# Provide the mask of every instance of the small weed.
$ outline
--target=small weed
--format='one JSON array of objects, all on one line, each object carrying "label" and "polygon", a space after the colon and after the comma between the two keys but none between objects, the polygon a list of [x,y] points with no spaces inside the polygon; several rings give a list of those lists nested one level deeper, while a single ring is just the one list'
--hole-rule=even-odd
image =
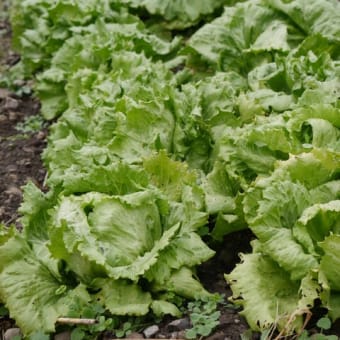
[{"label": "small weed", "polygon": [[124,322],[121,328],[115,331],[115,333],[116,337],[120,338],[126,336],[127,336],[132,333],[132,326],[131,322]]},{"label": "small weed", "polygon": [[[133,332],[141,332],[146,327],[153,323],[157,323],[161,321],[154,318],[150,320],[146,317],[122,317],[113,315],[107,311],[99,304],[94,303],[91,307],[87,307],[81,310],[82,317],[88,319],[96,319],[98,323],[91,325],[78,325],[71,328],[71,340],[91,340],[101,338],[104,332],[109,334],[118,338],[126,337]],[[72,306],[74,309],[74,316],[76,317],[80,310],[78,309],[77,302]]]},{"label": "small weed", "polygon": [[[335,335],[326,335],[322,332],[329,330],[332,324],[330,319],[327,317],[323,317],[319,319],[316,325],[320,330],[320,332],[312,335],[305,329],[298,335],[293,335],[287,338],[286,336],[279,336],[281,335],[275,336],[273,333],[273,328],[267,329],[261,333],[260,340],[274,340],[285,339],[308,340],[336,340],[339,338]],[[253,337],[253,331],[249,329],[242,334],[241,335],[241,340],[251,340]]]},{"label": "small weed", "polygon": [[32,90],[29,86],[25,85],[19,87],[15,90],[15,94],[20,97],[22,97],[27,96],[32,94]]},{"label": "small weed", "polygon": [[147,316],[141,316],[139,317],[131,317],[125,318],[123,322],[120,322],[119,326],[114,329],[114,333],[117,338],[128,337],[131,333],[135,332],[140,333],[144,329],[149,326],[153,324],[161,322],[161,319],[154,316],[151,319]]},{"label": "small weed", "polygon": [[195,339],[201,337],[208,336],[215,328],[219,323],[220,313],[217,309],[218,305],[223,302],[223,297],[220,295],[212,295],[214,296],[204,298],[201,300],[197,300],[188,304],[188,310],[190,318],[192,324],[192,328],[187,330],[185,334],[187,339]]},{"label": "small weed", "polygon": [[330,319],[327,317],[322,317],[322,318],[318,320],[317,324],[316,324],[319,329],[320,327],[321,332],[325,331],[323,330],[328,330],[330,329],[332,324]]},{"label": "small weed", "polygon": [[16,130],[17,130],[24,133],[34,133],[39,131],[43,128],[44,124],[44,120],[43,120],[42,116],[38,115],[34,115],[36,116],[31,116],[26,118],[24,122],[21,122],[16,125]]},{"label": "small weed", "polygon": [[316,324],[316,325],[320,330],[320,332],[312,335],[309,335],[307,331],[305,330],[302,332],[298,338],[298,340],[336,340],[339,338],[335,335],[327,335],[323,334],[323,332],[328,330],[331,328],[332,324],[331,320],[327,317],[324,317],[320,318]]}]

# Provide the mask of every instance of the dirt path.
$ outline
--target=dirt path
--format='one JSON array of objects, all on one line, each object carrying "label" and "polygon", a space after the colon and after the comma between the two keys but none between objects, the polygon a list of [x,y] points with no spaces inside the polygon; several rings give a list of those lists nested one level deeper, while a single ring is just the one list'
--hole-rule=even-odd
[{"label": "dirt path", "polygon": [[[13,89],[6,88],[3,81],[0,84],[0,220],[7,225],[16,222],[18,215],[17,210],[20,204],[22,196],[21,186],[31,180],[41,187],[45,176],[45,172],[40,157],[41,152],[45,145],[46,130],[39,131],[32,128],[33,117],[39,112],[39,102],[30,96],[25,95],[19,96],[20,92],[15,93]],[[0,57],[0,76],[3,80],[6,77],[6,69],[18,61],[19,57],[10,50],[10,43],[11,35],[10,28],[7,21],[0,21],[0,46],[2,47]],[[21,86],[27,88],[27,84],[19,81],[17,85],[19,90]]]}]

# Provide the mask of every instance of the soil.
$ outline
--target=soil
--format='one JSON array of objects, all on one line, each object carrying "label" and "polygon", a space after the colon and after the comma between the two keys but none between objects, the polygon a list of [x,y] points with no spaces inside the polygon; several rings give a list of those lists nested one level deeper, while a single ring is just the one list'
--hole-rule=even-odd
[{"label": "soil", "polygon": [[[41,153],[45,145],[46,130],[26,133],[17,130],[18,123],[24,123],[26,118],[38,114],[40,106],[38,101],[30,96],[25,96],[21,97],[9,89],[0,87],[0,220],[7,225],[15,223],[19,226],[21,225],[17,220],[19,216],[17,211],[22,198],[22,186],[31,180],[42,189],[45,174],[40,157]],[[9,25],[5,22],[0,23],[0,46],[4,47],[0,56],[0,69],[4,70],[19,60],[18,56],[10,51],[10,32]],[[22,87],[27,85],[22,82]]]}]

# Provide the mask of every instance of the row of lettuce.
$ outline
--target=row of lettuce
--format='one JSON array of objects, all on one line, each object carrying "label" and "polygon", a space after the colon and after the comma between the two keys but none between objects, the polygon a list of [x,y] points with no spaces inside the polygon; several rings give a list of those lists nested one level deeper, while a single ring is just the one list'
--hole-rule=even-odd
[{"label": "row of lettuce", "polygon": [[302,326],[304,316],[318,300],[334,321],[340,316],[340,170],[340,8],[337,0],[251,0],[243,2],[219,1],[94,0],[83,2],[67,0],[13,0],[12,5],[12,22],[15,46],[23,58],[14,71],[36,78],[35,90],[42,103],[42,113],[46,119],[55,119],[43,157],[48,173],[49,193],[43,193],[32,184],[26,185],[21,209],[23,233],[3,227],[0,233],[0,298],[26,335],[36,331],[53,332],[59,316],[83,316],[87,306],[95,301],[115,315],[180,314],[175,297],[199,298],[208,294],[195,277],[195,267],[215,255],[199,236],[209,225],[211,237],[220,242],[227,233],[250,228],[257,238],[252,244],[253,253],[242,255],[241,262],[226,278],[233,291],[233,301],[243,307],[243,313],[252,329],[262,330],[275,325],[289,333]]}]

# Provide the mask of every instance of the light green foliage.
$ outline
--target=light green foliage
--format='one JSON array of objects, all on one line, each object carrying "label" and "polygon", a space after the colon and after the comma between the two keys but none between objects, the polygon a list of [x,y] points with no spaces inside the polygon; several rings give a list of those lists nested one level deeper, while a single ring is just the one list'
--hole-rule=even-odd
[{"label": "light green foliage", "polygon": [[199,0],[193,3],[189,0],[178,0],[174,1],[168,0],[163,1],[151,0],[135,1],[137,0],[123,0],[122,2],[127,4],[135,8],[143,7],[151,14],[161,16],[162,20],[159,24],[172,29],[183,29],[191,26],[195,24],[206,15],[213,13],[216,9],[220,8],[225,4],[231,3],[230,1],[222,0]]},{"label": "light green foliage", "polygon": [[327,335],[323,334],[323,331],[328,331],[331,327],[331,320],[327,317],[322,317],[317,321],[316,326],[320,329],[320,333],[317,333],[312,336],[308,335],[307,331],[303,331],[302,334],[299,335],[298,339],[301,340],[317,339],[318,340],[335,340],[339,338],[335,335]]},{"label": "light green foliage", "polygon": [[[330,292],[337,292],[338,274],[336,270],[338,263],[337,256],[339,211],[340,207],[339,194],[339,182],[336,178],[340,163],[336,153],[322,151],[299,155],[278,164],[272,175],[258,180],[248,191],[244,200],[245,219],[259,240],[253,243],[253,254],[243,255],[243,260],[232,273],[226,276],[233,289],[235,302],[243,305],[245,314],[252,328],[262,330],[274,323],[285,326],[292,315],[300,315],[311,306],[316,298],[320,298],[325,307],[331,301]],[[293,322],[287,332],[299,327],[299,317]],[[313,169],[313,174],[309,178],[304,175]],[[331,315],[337,318],[339,314],[335,311]],[[254,310],[260,310],[254,319]],[[268,293],[269,286],[274,292]]]},{"label": "light green foliage", "polygon": [[223,297],[217,295],[205,298],[198,300],[188,303],[188,310],[192,327],[186,331],[185,336],[188,339],[196,339],[199,337],[203,336],[205,337],[210,335],[214,329],[219,323],[220,311],[217,309],[219,304],[223,303]]},{"label": "light green foliage", "polygon": [[131,333],[131,330],[132,326],[130,322],[125,322],[122,327],[121,329],[116,331],[115,334],[118,338],[122,337],[127,336]]},{"label": "light green foliage", "polygon": [[[162,301],[161,294],[166,290],[190,298],[209,295],[193,277],[192,267],[205,261],[213,255],[213,251],[204,244],[195,231],[206,223],[206,214],[200,211],[202,195],[196,197],[197,204],[192,201],[195,182],[194,177],[179,163],[169,160],[163,154],[146,161],[149,167],[162,168],[170,174],[175,173],[166,168],[179,169],[184,176],[173,178],[172,182],[182,182],[180,191],[173,195],[170,185],[169,195],[151,184],[135,183],[139,189],[129,193],[128,186],[122,187],[120,193],[113,194],[90,192],[79,195],[70,194],[66,196],[59,194],[57,204],[53,194],[44,195],[32,185],[25,187],[25,202],[21,210],[24,214],[25,235],[8,238],[6,233],[2,237],[4,242],[0,248],[0,255],[3,260],[0,269],[0,295],[25,333],[29,334],[39,329],[49,332],[53,331],[55,322],[58,316],[70,314],[74,299],[78,299],[78,311],[86,307],[93,299],[115,315],[146,315],[151,309],[157,315],[168,313],[179,316],[179,310],[170,302]],[[161,173],[154,170],[151,177],[157,185],[165,180],[164,185],[168,184],[168,177],[157,178]],[[35,322],[35,318],[40,318],[46,313],[47,317],[44,322]],[[85,286],[97,293],[87,294]],[[140,285],[140,278],[144,278],[143,289]]]},{"label": "light green foliage", "polygon": [[42,117],[39,115],[35,115],[37,116],[31,116],[25,119],[25,121],[17,124],[16,127],[17,130],[24,133],[33,133],[39,131],[43,128],[44,121]]},{"label": "light green foliage", "polygon": [[[217,241],[233,231],[250,228],[257,238],[253,245],[253,253],[242,255],[242,262],[226,277],[233,289],[233,301],[243,307],[243,314],[253,329],[263,331],[277,327],[288,334],[301,326],[303,314],[319,299],[332,321],[340,317],[339,257],[339,203],[340,133],[339,2],[334,0],[314,0],[197,1],[109,0],[78,2],[68,0],[14,0],[11,13],[15,45],[23,58],[16,70],[35,78],[35,90],[42,102],[42,114],[46,119],[59,118],[52,126],[47,147],[43,156],[48,171],[47,182],[51,190],[45,195],[31,184],[26,186],[22,209],[23,234],[2,228],[0,235],[0,296],[25,333],[32,333],[41,326],[45,332],[53,331],[57,315],[82,314],[94,298],[111,314],[143,315],[147,313],[179,315],[178,297],[190,298],[210,296],[195,278],[195,267],[214,254],[198,236],[212,226],[210,236]],[[200,317],[194,317],[198,325],[191,335],[206,334],[216,322],[217,314],[208,312],[213,316],[210,325],[202,325]],[[97,329],[113,327],[109,318],[103,319]],[[41,286],[41,294],[32,295],[31,287]],[[121,336],[129,330],[120,324]],[[38,323],[38,319],[45,314],[49,317]]]},{"label": "light green foliage", "polygon": [[317,323],[317,327],[318,327],[322,330],[329,330],[331,327],[331,320],[328,318],[326,317],[322,317],[324,318],[319,319]]}]

